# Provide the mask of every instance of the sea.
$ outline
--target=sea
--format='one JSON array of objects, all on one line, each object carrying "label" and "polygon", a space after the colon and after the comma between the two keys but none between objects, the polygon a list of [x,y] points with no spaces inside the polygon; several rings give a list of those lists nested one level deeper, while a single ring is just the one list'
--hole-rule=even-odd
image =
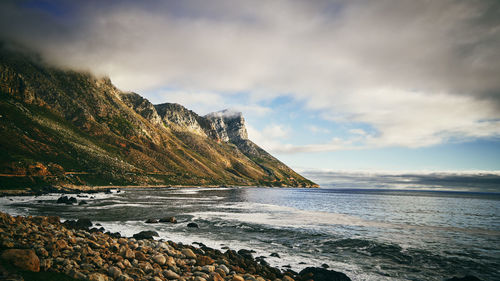
[{"label": "sea", "polygon": [[[55,204],[60,194],[0,198],[0,210],[15,215],[58,215],[62,220],[88,218],[108,230],[128,237],[143,230],[155,230],[160,236],[156,238],[187,244],[198,242],[223,251],[229,248],[255,250],[254,257],[263,256],[268,263],[281,269],[298,271],[309,266],[326,266],[330,269],[346,273],[352,280],[443,280],[456,276],[473,275],[483,280],[500,280],[500,193],[472,191],[454,191],[386,188],[348,188],[330,184],[325,187],[312,189],[248,187],[205,188],[201,187],[130,189],[112,190],[112,193],[79,194],[78,201],[84,200],[89,204],[81,205]],[[144,223],[148,219],[158,219],[172,215],[177,218],[178,224],[163,223],[151,224]],[[198,224],[199,228],[186,227],[191,222]]]}]

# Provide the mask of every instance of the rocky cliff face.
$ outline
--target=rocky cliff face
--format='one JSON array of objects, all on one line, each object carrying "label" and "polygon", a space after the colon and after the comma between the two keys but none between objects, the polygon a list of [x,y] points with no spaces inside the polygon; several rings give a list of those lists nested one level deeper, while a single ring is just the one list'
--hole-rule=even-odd
[{"label": "rocky cliff face", "polygon": [[[302,177],[249,140],[246,131],[244,120],[241,114],[216,113],[202,117],[178,104],[163,104],[154,106],[146,99],[135,93],[124,93],[117,89],[108,78],[97,78],[89,74],[52,68],[28,56],[0,49],[0,134],[7,137],[0,138],[0,188],[19,188],[57,184],[96,185],[144,184],[163,185],[254,185],[277,186],[315,186],[312,182]],[[37,167],[46,167],[42,172],[30,172]]]},{"label": "rocky cliff face", "polygon": [[181,105],[173,103],[165,103],[154,106],[156,110],[161,117],[162,121],[164,122],[165,126],[170,127],[175,130],[183,130],[202,136],[207,136],[204,130],[198,121],[201,117],[192,111],[187,109]]},{"label": "rocky cliff face", "polygon": [[230,142],[234,143],[239,141],[248,139],[247,131],[245,125],[245,120],[240,112],[235,112],[227,110],[211,113],[205,116],[211,123],[219,139],[225,142]]},{"label": "rocky cliff face", "polygon": [[146,99],[135,93],[120,93],[119,96],[124,103],[131,108],[140,115],[150,122],[155,125],[162,126],[162,118],[159,116],[155,106]]}]

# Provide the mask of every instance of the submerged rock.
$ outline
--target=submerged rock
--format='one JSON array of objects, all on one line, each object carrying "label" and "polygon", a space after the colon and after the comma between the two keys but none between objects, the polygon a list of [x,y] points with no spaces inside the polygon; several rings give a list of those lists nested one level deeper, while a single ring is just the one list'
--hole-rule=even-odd
[{"label": "submerged rock", "polygon": [[161,222],[176,223],[177,223],[177,221],[175,217],[166,217],[162,218],[158,221]]},{"label": "submerged rock", "polygon": [[199,228],[198,224],[194,223],[195,222],[191,222],[187,224],[187,227],[194,228]]},{"label": "submerged rock", "polygon": [[70,204],[77,203],[77,199],[74,197],[63,196],[57,199],[56,203],[61,204]]},{"label": "submerged rock", "polygon": [[351,280],[348,276],[343,273],[332,270],[328,270],[323,268],[308,267],[299,272],[299,276],[300,276],[302,280],[307,280],[311,279],[315,281],[351,281]]},{"label": "submerged rock", "polygon": [[159,221],[155,219],[149,219],[144,222],[146,223],[158,223]]}]

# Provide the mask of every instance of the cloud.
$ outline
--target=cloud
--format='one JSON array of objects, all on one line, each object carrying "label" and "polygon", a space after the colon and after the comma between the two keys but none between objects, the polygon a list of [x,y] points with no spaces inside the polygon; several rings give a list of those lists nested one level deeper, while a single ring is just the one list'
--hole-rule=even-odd
[{"label": "cloud", "polygon": [[326,134],[332,132],[329,129],[321,127],[314,125],[309,125],[308,129],[313,133],[317,134],[321,133],[322,134]]},{"label": "cloud", "polygon": [[312,180],[327,188],[372,189],[385,189],[434,190],[488,192],[500,193],[500,171],[402,171],[398,172],[392,171],[344,171],[322,170],[303,170],[301,173]]},{"label": "cloud", "polygon": [[[208,103],[223,100],[229,95],[245,92],[256,102],[247,109],[266,112],[257,102],[287,95],[298,101],[304,101],[307,108],[321,113],[323,117],[334,122],[362,123],[372,127],[375,133],[363,136],[353,133],[354,142],[362,141],[365,147],[401,146],[412,147],[430,146],[448,141],[498,137],[500,133],[500,21],[500,5],[499,1],[459,0],[425,1],[404,0],[356,1],[206,1],[199,0],[177,1],[53,1],[45,5],[36,5],[31,1],[3,1],[0,5],[0,37],[5,41],[18,43],[40,52],[47,61],[61,66],[92,71],[110,76],[115,83],[124,90],[144,91],[169,86],[183,93],[177,100],[207,108]],[[297,147],[290,145],[280,146],[285,151],[310,151],[340,149],[351,146],[350,138],[322,144]]]}]

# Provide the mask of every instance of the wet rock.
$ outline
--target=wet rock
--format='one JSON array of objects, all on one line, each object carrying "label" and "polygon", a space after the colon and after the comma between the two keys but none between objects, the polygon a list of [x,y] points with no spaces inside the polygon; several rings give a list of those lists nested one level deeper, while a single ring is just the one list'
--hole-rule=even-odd
[{"label": "wet rock", "polygon": [[350,281],[352,280],[343,273],[325,269],[323,268],[308,267],[304,269],[299,273],[300,278],[305,280],[312,279],[316,281]]},{"label": "wet rock", "polygon": [[294,279],[287,275],[284,275],[282,279],[282,281],[296,281]]},{"label": "wet rock", "polygon": [[70,204],[77,203],[77,199],[74,197],[63,196],[57,199],[56,203],[61,204]]},{"label": "wet rock", "polygon": [[481,281],[480,279],[474,276],[468,275],[465,276],[460,278],[461,277],[455,277],[445,280],[448,281]]},{"label": "wet rock", "polygon": [[191,222],[187,224],[187,227],[194,228],[199,228],[198,224],[193,222]]},{"label": "wet rock", "polygon": [[156,219],[149,219],[145,221],[145,223],[154,224],[152,223],[156,223],[160,222]]},{"label": "wet rock", "polygon": [[165,218],[161,218],[159,221],[159,222],[166,223],[177,223],[177,221],[175,217],[163,217]]},{"label": "wet rock", "polygon": [[159,236],[159,234],[157,232],[153,231],[142,231],[138,233],[133,235],[133,239],[134,238],[138,240],[145,239],[153,239],[154,236]]},{"label": "wet rock", "polygon": [[88,202],[84,200],[82,200],[77,204],[80,205],[84,205],[88,204]]},{"label": "wet rock", "polygon": [[84,229],[86,230],[92,226],[92,221],[91,223],[90,219],[82,218],[84,219],[79,219],[76,221],[72,220],[68,220],[63,223],[67,228],[76,229]]},{"label": "wet rock", "polygon": [[244,249],[240,249],[237,253],[245,258],[249,259],[253,259],[252,253],[255,253],[255,251],[251,250]]},{"label": "wet rock", "polygon": [[280,255],[277,253],[271,253],[270,256],[273,257],[280,258]]},{"label": "wet rock", "polygon": [[23,249],[8,249],[3,252],[1,256],[2,259],[24,270],[36,272],[40,272],[40,261],[38,257],[33,250]]},{"label": "wet rock", "polygon": [[321,267],[326,269],[330,267],[329,266],[328,264],[322,264]]}]

